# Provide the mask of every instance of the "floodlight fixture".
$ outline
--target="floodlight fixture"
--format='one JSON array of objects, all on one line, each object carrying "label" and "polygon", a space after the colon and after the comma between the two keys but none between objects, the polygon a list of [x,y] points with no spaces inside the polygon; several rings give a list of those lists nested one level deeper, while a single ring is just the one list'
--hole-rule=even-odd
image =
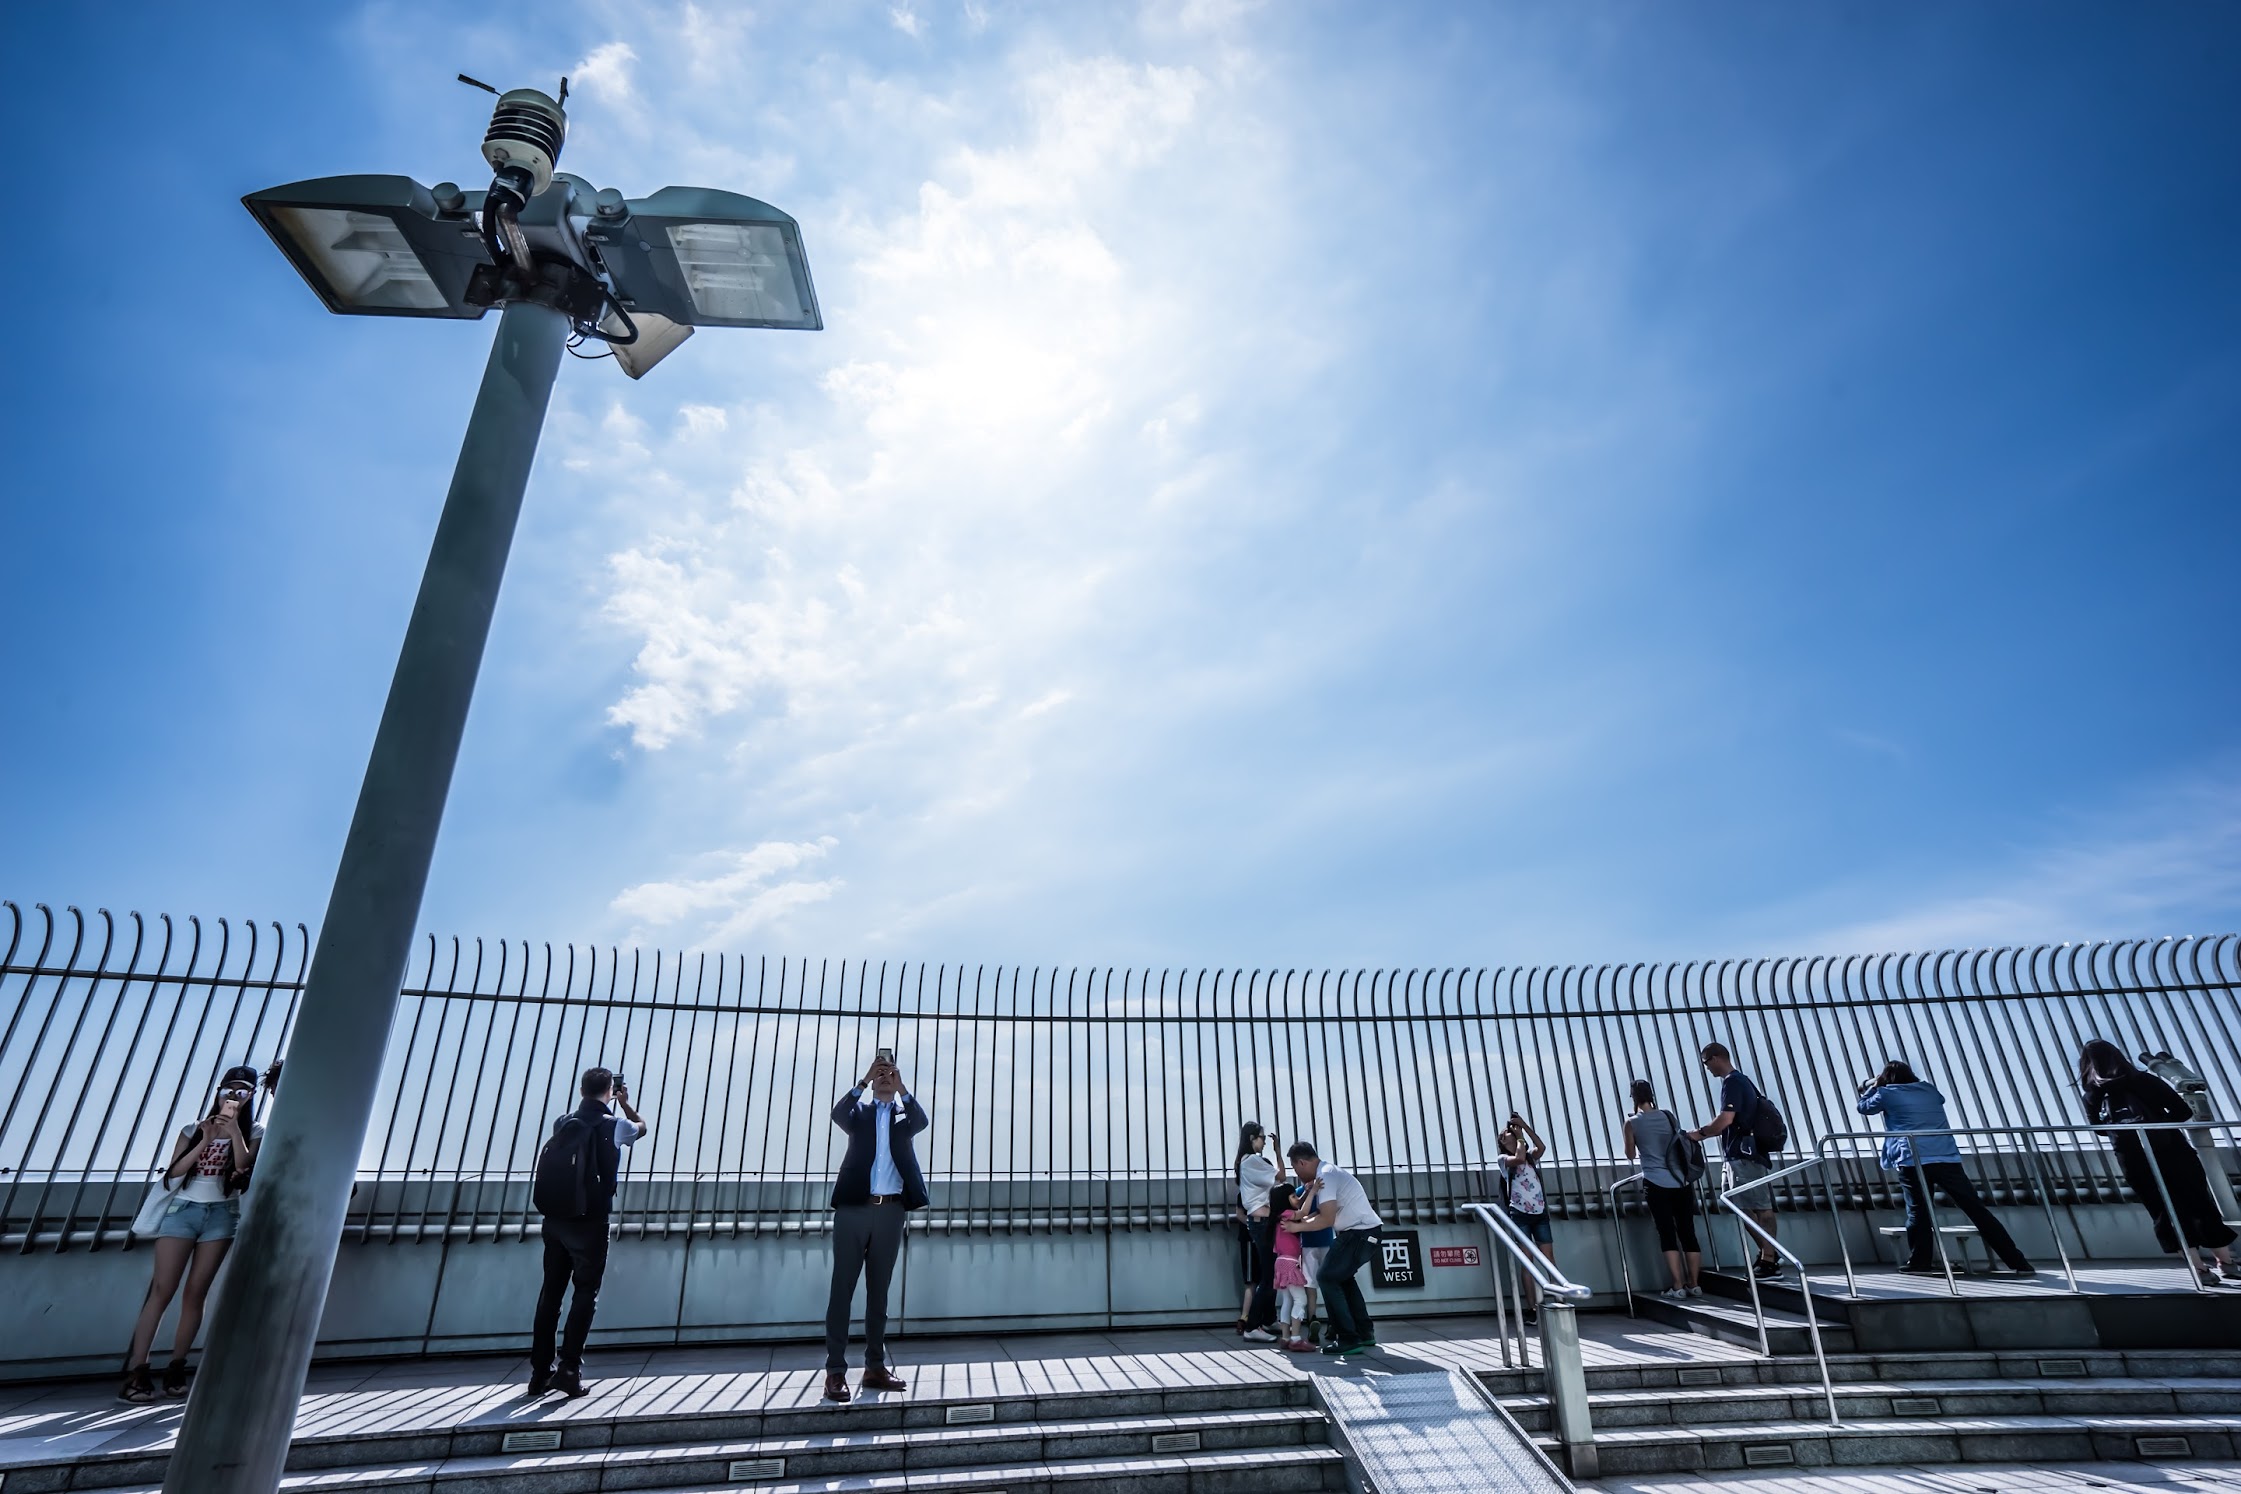
[{"label": "floodlight fixture", "polygon": [[547,405],[563,352],[599,343],[633,379],[642,376],[701,326],[818,330],[823,323],[796,221],[768,204],[730,192],[671,186],[636,200],[558,170],[568,127],[565,79],[557,95],[522,88],[499,95],[481,146],[491,183],[481,192],[394,175],[332,176],[251,193],[242,201],[332,313],[473,320],[498,307],[502,314],[410,620],[294,1022],[287,1087],[275,1108],[261,1155],[267,1158],[232,1252],[232,1289],[222,1295],[164,1481],[170,1494],[271,1494],[280,1480],[467,714]]},{"label": "floodlight fixture", "polygon": [[494,175],[485,191],[465,191],[450,181],[427,187],[406,176],[358,175],[320,178],[252,192],[242,201],[329,309],[341,314],[467,319],[523,299],[567,314],[574,343],[605,342],[629,376],[639,378],[700,326],[819,331],[823,324],[798,222],[758,199],[718,189],[670,186],[636,200],[556,169],[567,130],[564,82],[558,99],[532,88],[501,94],[481,149]]}]

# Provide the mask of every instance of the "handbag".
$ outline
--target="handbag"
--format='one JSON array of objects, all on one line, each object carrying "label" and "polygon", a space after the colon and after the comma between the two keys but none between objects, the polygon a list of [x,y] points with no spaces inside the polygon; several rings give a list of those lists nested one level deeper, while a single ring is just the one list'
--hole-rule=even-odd
[{"label": "handbag", "polygon": [[184,1181],[183,1177],[176,1180],[161,1178],[152,1183],[130,1225],[130,1233],[139,1236],[152,1236],[161,1223]]}]

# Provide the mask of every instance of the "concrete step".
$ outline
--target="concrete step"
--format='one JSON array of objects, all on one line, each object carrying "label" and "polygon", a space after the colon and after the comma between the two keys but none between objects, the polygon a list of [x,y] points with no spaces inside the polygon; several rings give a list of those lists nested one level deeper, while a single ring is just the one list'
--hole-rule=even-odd
[{"label": "concrete step", "polygon": [[[598,1490],[675,1488],[690,1484],[838,1478],[865,1472],[894,1477],[954,1469],[1141,1462],[1183,1455],[1287,1453],[1328,1447],[1330,1422],[1301,1382],[1287,1382],[979,1401],[879,1401],[713,1417],[666,1416],[537,1421],[299,1440],[282,1485],[287,1494],[328,1494],[445,1488],[448,1494],[588,1494]],[[168,1461],[168,1448],[10,1465],[6,1494],[45,1494],[65,1490],[123,1491],[160,1484]],[[1068,1409],[1149,1414],[1065,1416]],[[706,1437],[711,1422],[734,1434]]]},{"label": "concrete step", "polygon": [[[516,1470],[499,1486],[512,1494],[599,1488],[659,1490],[664,1494],[918,1494],[921,1490],[953,1494],[1169,1494],[1273,1494],[1277,1491],[1339,1491],[1347,1488],[1345,1459],[1334,1447],[1269,1447],[1137,1457],[1124,1456],[943,1465],[908,1471],[884,1469],[796,1476],[789,1461],[784,1472],[713,1482],[582,1483],[552,1480],[536,1469]],[[385,1494],[448,1494],[459,1486],[441,1465],[421,1465],[413,1478],[378,1483]],[[324,1472],[284,1477],[282,1494],[317,1494],[361,1485],[344,1475]],[[117,1490],[115,1494],[160,1494],[160,1485]]]},{"label": "concrete step", "polygon": [[[2152,1381],[2132,1379],[1954,1379],[1911,1383],[1843,1382],[1836,1386],[1837,1409],[1847,1422],[1901,1418],[1913,1420],[2005,1416],[2131,1416],[2210,1415],[2241,1416],[2241,1379],[2208,1378]],[[1750,1423],[1821,1419],[1826,1403],[1817,1384],[1787,1384],[1682,1389],[1590,1390],[1590,1418],[1597,1431],[1650,1426],[1747,1427]],[[1550,1417],[1545,1399],[1537,1395],[1501,1396],[1503,1409],[1528,1432],[1547,1431]]]},{"label": "concrete step", "polygon": [[[2241,1442],[2241,1416],[2081,1416],[2017,1415],[1939,1419],[1887,1418],[1833,1425],[1804,1419],[1723,1425],[1597,1428],[1597,1449],[1603,1475],[1854,1465],[2173,1459],[2231,1459]],[[1545,1449],[1553,1449],[1553,1438],[1536,1438]]]},{"label": "concrete step", "polygon": [[[1714,1295],[1675,1302],[1658,1296],[1635,1298],[1637,1315],[1725,1342],[1756,1349],[1760,1346],[1758,1322],[1747,1301],[1739,1303]],[[1813,1344],[1805,1317],[1779,1308],[1770,1302],[1767,1306],[1767,1351],[1778,1356],[1811,1355]],[[1823,1353],[1849,1352],[1855,1347],[1852,1333],[1848,1326],[1824,1316],[1819,1323]]]}]

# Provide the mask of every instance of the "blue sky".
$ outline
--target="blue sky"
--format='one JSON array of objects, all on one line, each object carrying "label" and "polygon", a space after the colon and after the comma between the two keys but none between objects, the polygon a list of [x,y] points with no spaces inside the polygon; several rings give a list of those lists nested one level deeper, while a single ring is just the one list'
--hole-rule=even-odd
[{"label": "blue sky", "polygon": [[2241,693],[2234,689],[2241,454],[2241,18],[2229,8],[1724,6],[959,5],[551,5],[538,35],[470,6],[149,8],[129,26],[67,6],[10,10],[12,176],[66,231],[17,237],[19,348],[8,364],[0,897],[316,922],[491,327],[328,317],[236,203],[257,186],[353,170],[472,181],[487,99],[450,80],[576,85],[565,168],[636,194],[676,181],[760,195],[802,220],[829,330],[699,335],[640,385],[597,363],[563,369],[422,918],[434,930],[797,954],[1094,961],[1572,960],[1921,946],[2231,929],[2241,900]]}]

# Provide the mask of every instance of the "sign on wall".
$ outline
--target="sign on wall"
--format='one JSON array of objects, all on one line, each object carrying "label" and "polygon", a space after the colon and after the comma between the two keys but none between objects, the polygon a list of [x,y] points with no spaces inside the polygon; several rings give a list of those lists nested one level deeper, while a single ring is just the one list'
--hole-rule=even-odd
[{"label": "sign on wall", "polygon": [[1418,1233],[1413,1230],[1380,1229],[1373,1238],[1374,1253],[1372,1258],[1375,1284],[1381,1288],[1421,1288],[1425,1283],[1423,1256]]},{"label": "sign on wall", "polygon": [[1480,1248],[1475,1245],[1458,1246],[1435,1246],[1430,1248],[1429,1254],[1430,1264],[1434,1267],[1479,1267],[1482,1263]]}]

